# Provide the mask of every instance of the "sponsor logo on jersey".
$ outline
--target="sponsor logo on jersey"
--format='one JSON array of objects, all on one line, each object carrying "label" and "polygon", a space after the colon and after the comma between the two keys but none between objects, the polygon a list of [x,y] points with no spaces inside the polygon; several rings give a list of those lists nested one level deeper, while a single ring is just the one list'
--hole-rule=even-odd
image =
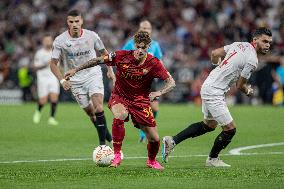
[{"label": "sponsor logo on jersey", "polygon": [[72,53],[74,52],[68,52],[68,57],[75,57],[87,55],[91,53],[91,50],[87,50],[87,51],[78,52]]}]

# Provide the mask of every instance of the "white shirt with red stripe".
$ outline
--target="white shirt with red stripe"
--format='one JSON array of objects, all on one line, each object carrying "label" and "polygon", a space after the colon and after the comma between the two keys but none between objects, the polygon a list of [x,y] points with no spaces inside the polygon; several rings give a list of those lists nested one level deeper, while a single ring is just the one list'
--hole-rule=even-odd
[{"label": "white shirt with red stripe", "polygon": [[[226,53],[225,57],[222,61],[215,69],[211,71],[204,83],[201,90],[201,97],[224,95],[230,88],[239,78],[241,76],[247,79],[249,79],[251,72],[255,70],[258,64],[258,60],[255,48],[251,43],[245,42],[235,42],[231,44],[223,47]],[[208,88],[205,90],[204,88]]]}]

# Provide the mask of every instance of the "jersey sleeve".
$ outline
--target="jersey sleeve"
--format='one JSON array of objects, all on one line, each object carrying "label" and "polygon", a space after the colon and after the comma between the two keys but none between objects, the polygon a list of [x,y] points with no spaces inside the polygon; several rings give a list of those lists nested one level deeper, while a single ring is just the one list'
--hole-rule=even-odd
[{"label": "jersey sleeve", "polygon": [[155,59],[153,63],[155,66],[153,70],[153,72],[152,72],[154,77],[157,78],[164,80],[167,80],[165,79],[169,78],[169,74],[168,72],[160,60],[156,59]]},{"label": "jersey sleeve", "polygon": [[105,49],[105,47],[102,41],[98,35],[99,34],[97,34],[94,32],[93,31],[94,37],[95,45],[94,43],[95,50],[99,50],[97,51],[104,49]]},{"label": "jersey sleeve", "polygon": [[60,59],[61,53],[61,48],[60,43],[58,39],[55,39],[53,43],[52,52],[51,58],[56,59]]},{"label": "jersey sleeve", "polygon": [[122,48],[122,50],[134,50],[134,41],[135,40],[131,39],[127,41]]},{"label": "jersey sleeve", "polygon": [[245,65],[241,73],[241,76],[247,79],[249,79],[252,73],[256,68],[256,67],[248,63],[246,64]]}]

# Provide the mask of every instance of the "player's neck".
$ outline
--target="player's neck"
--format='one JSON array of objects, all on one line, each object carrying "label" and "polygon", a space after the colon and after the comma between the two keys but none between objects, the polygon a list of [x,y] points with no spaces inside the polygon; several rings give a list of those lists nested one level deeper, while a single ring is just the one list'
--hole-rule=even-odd
[{"label": "player's neck", "polygon": [[138,61],[138,65],[140,65],[144,64],[144,63],[147,58],[147,53],[143,58],[139,59],[137,59]]},{"label": "player's neck", "polygon": [[68,31],[69,35],[73,38],[77,38],[81,37],[83,33],[83,29],[80,30],[80,32],[73,32],[73,31],[69,29]]}]

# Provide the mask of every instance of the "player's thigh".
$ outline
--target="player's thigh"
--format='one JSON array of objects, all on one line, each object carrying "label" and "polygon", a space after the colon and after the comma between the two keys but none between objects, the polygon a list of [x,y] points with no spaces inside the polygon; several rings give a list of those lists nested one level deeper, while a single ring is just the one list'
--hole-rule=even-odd
[{"label": "player's thigh", "polygon": [[104,97],[103,94],[98,93],[94,93],[94,95],[93,93],[91,97],[90,97],[95,110],[95,112],[102,112],[103,110],[103,101]]},{"label": "player's thigh", "polygon": [[88,95],[88,90],[87,92],[83,85],[72,85],[71,90],[72,94],[81,108],[87,108],[90,104],[90,99]]},{"label": "player's thigh", "polygon": [[48,88],[49,84],[44,78],[38,78],[37,83],[37,89],[38,97],[39,99],[47,97],[49,92]]},{"label": "player's thigh", "polygon": [[222,126],[226,125],[232,122],[233,120],[233,119],[226,104],[224,99],[212,99],[208,100],[202,100],[202,110],[204,114],[204,119],[207,120],[213,120],[217,121],[218,124]]},{"label": "player's thigh", "polygon": [[58,97],[60,92],[60,86],[57,80],[58,79],[53,79],[49,81],[48,91],[49,93],[49,97],[51,102],[56,102],[58,101]]},{"label": "player's thigh", "polygon": [[159,110],[159,101],[157,100],[155,100],[150,103],[150,104],[153,111],[156,112]]},{"label": "player's thigh", "polygon": [[130,115],[131,115],[132,121],[134,125],[136,128],[140,128],[140,125],[142,125],[150,127],[154,127],[156,126],[156,122],[153,115],[152,110],[150,106],[151,105],[145,104],[133,104],[128,107]]}]

